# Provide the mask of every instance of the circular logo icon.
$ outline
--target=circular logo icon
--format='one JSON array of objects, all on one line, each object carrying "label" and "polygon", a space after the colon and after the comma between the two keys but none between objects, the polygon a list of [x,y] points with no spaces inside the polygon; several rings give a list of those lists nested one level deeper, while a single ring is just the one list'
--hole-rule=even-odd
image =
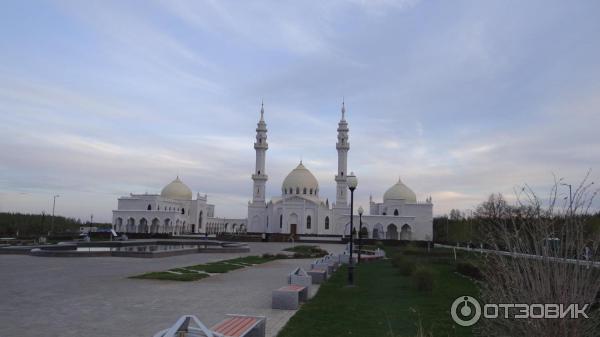
[{"label": "circular logo icon", "polygon": [[477,323],[481,316],[481,306],[477,300],[470,296],[461,296],[454,301],[451,307],[451,315],[454,321],[459,325],[467,327],[473,325]]}]

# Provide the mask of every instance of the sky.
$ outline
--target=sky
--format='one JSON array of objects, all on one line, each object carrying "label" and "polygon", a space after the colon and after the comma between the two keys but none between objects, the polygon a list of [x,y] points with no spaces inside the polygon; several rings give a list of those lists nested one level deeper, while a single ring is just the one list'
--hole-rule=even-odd
[{"label": "sky", "polygon": [[600,2],[592,0],[572,1],[428,1],[406,0],[257,1],[13,1],[0,2],[0,212],[52,213],[53,195],[58,195],[55,214],[109,223],[118,197],[132,193],[157,193],[178,175],[196,193],[206,193],[220,217],[245,217],[252,189],[255,129],[263,99],[268,127],[267,197],[279,196],[284,177],[301,161],[318,178],[322,197],[334,200],[337,161],[335,145],[341,102],[345,101],[350,132],[349,168],[359,179],[354,202],[366,208],[370,194],[376,202],[399,177],[416,192],[419,201],[432,196],[436,216],[453,209],[472,210],[491,193],[503,193],[510,201],[523,183],[545,196],[556,177],[575,185],[591,170],[590,181],[600,179]]}]

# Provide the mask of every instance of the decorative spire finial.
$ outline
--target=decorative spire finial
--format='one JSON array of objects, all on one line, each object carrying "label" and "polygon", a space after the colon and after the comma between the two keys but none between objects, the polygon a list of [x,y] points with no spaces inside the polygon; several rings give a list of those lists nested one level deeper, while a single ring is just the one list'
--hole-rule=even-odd
[{"label": "decorative spire finial", "polygon": [[342,120],[345,120],[345,100],[343,96],[343,98],[341,111],[342,113]]},{"label": "decorative spire finial", "polygon": [[261,121],[264,120],[264,102],[265,101],[261,100]]}]

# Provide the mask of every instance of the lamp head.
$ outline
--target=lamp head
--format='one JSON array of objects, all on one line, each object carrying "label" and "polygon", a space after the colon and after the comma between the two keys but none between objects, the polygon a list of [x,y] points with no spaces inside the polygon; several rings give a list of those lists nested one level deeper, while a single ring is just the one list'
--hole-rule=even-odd
[{"label": "lamp head", "polygon": [[347,181],[348,188],[352,191],[357,187],[358,183],[357,179],[353,172],[351,172],[349,176],[348,174],[346,181]]},{"label": "lamp head", "polygon": [[364,210],[362,206],[359,206],[358,210],[358,214],[362,216],[364,211]]}]

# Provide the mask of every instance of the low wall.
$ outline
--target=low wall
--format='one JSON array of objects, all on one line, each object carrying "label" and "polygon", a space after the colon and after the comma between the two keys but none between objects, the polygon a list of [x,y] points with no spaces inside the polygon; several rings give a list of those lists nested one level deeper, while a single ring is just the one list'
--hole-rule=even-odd
[{"label": "low wall", "polygon": [[[428,241],[422,241],[400,240],[374,239],[366,239],[364,238],[361,240],[363,245],[376,245],[381,244],[385,246],[397,246],[401,247],[411,245],[422,248],[427,248],[429,243],[433,247],[432,242]],[[341,241],[345,244],[349,243],[349,238],[345,238]],[[355,238],[354,245],[357,245],[359,241],[358,238]]]},{"label": "low wall", "polygon": [[[155,240],[121,241],[81,242],[70,242],[52,245],[1,247],[0,254],[19,254],[35,256],[54,257],[125,257],[148,258],[154,258],[174,256],[197,253],[242,253],[249,252],[250,248],[244,244],[201,239],[189,240]],[[120,251],[107,249],[98,251],[90,250],[77,250],[78,247],[97,247],[110,248],[142,246],[147,245],[193,245],[196,247],[186,248],[178,248],[170,250],[146,251]]]}]

